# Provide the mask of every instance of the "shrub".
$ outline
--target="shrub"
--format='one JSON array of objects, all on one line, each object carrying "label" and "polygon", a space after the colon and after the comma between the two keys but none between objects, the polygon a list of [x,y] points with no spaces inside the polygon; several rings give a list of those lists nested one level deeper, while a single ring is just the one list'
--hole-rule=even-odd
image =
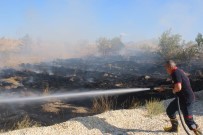
[{"label": "shrub", "polygon": [[181,40],[181,36],[178,34],[173,34],[172,36],[171,31],[172,30],[170,30],[163,32],[163,33],[159,39],[159,49],[158,54],[162,56],[165,59],[174,59],[178,53],[180,53]]},{"label": "shrub", "polygon": [[189,42],[185,43],[185,41],[181,39],[181,35],[177,34],[171,34],[171,30],[170,30],[163,32],[163,33],[159,39],[159,45],[158,43],[159,49],[158,54],[166,60],[173,59],[177,61],[184,61],[186,63],[190,62],[194,57],[196,57],[199,52],[198,51],[198,47],[195,43],[191,42]]},{"label": "shrub", "polygon": [[4,123],[2,124],[1,125],[0,133],[6,132],[10,131],[15,130],[26,128],[33,127],[37,127],[41,126],[41,124],[35,121],[31,120],[27,114],[22,114],[24,115],[14,116],[16,115],[9,117],[11,118],[1,119],[3,121],[0,121]]},{"label": "shrub", "polygon": [[165,110],[164,104],[158,100],[156,99],[152,99],[146,102],[146,108],[148,112],[148,115],[151,116],[160,114],[164,112]]},{"label": "shrub", "polygon": [[14,123],[13,126],[12,130],[13,129],[14,130],[26,128],[31,127],[38,127],[42,125],[30,119],[29,116],[25,115],[27,116],[24,116],[22,120],[17,122],[18,123]]},{"label": "shrub", "polygon": [[140,101],[137,100],[139,99],[131,98],[133,99],[129,98],[128,99],[124,101],[121,105],[121,106],[123,109],[128,108],[132,109],[140,107],[142,105]]},{"label": "shrub", "polygon": [[100,113],[111,110],[115,108],[117,103],[116,97],[112,97],[102,96],[101,97],[95,98],[93,99],[92,112],[93,113]]},{"label": "shrub", "polygon": [[138,102],[138,99],[134,99],[134,97],[132,101],[131,100],[130,108],[132,109],[137,108],[142,106],[142,104],[139,100]]},{"label": "shrub", "polygon": [[114,55],[119,53],[125,46],[120,37],[115,37],[111,39],[105,38],[106,37],[101,37],[96,41],[97,45],[98,51],[104,56]]}]

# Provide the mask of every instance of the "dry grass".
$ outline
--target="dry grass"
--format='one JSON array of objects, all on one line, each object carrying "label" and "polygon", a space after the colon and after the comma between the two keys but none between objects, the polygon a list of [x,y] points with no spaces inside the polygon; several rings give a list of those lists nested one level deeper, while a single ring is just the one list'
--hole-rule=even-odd
[{"label": "dry grass", "polygon": [[49,84],[47,83],[42,84],[44,85],[43,88],[44,86],[43,91],[43,95],[49,95]]},{"label": "dry grass", "polygon": [[112,97],[100,96],[102,97],[95,98],[93,99],[92,112],[93,113],[100,113],[114,109],[116,107],[117,103],[116,97]]},{"label": "dry grass", "polygon": [[[100,113],[111,110],[116,109],[117,105],[117,97],[109,97],[101,96],[103,97],[94,98],[93,101],[92,110],[91,108],[92,113]],[[142,105],[141,102],[134,98],[132,99],[128,98],[130,99],[125,100],[124,102],[120,104],[122,109],[128,108],[133,109],[140,107]]]},{"label": "dry grass", "polygon": [[0,79],[0,81],[2,81],[6,83],[7,83],[11,84],[9,86],[5,86],[5,90],[6,89],[16,88],[23,85],[19,82],[21,82],[23,78],[22,77],[18,77],[16,76],[14,77],[7,78],[3,79]]},{"label": "dry grass", "polygon": [[21,129],[31,127],[38,127],[42,125],[30,119],[28,115],[26,115],[26,117],[25,115],[21,121],[19,121],[13,125],[13,130]]},{"label": "dry grass", "polygon": [[140,108],[138,107],[142,106],[142,103],[137,99],[133,98],[130,104],[130,109]]},{"label": "dry grass", "polygon": [[27,115],[23,116],[22,118],[18,119],[14,119],[11,121],[5,121],[3,126],[1,127],[0,132],[1,133],[10,131],[15,130],[27,128],[32,127],[40,127],[41,125],[41,124],[35,121],[31,120],[29,116]]},{"label": "dry grass", "polygon": [[137,108],[141,106],[141,102],[134,98],[133,99],[129,98],[128,99],[124,101],[121,105],[121,106],[123,109],[128,108],[133,109]]},{"label": "dry grass", "polygon": [[152,99],[146,102],[146,108],[148,112],[148,114],[150,117],[156,115],[163,113],[165,110],[164,104],[160,101],[156,99]]}]

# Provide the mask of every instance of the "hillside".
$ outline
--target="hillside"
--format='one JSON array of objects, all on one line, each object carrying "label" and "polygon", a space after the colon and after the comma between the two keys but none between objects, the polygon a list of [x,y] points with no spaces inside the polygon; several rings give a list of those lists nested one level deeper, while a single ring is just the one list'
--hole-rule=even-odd
[{"label": "hillside", "polygon": [[[110,111],[97,115],[85,117],[80,117],[74,118],[65,122],[51,126],[45,127],[37,127],[18,130],[5,133],[2,133],[2,135],[104,135],[141,135],[166,135],[170,133],[167,133],[163,132],[163,126],[168,125],[170,124],[167,117],[165,113],[157,116],[149,117],[147,113],[147,110],[143,107],[135,109],[123,110]],[[194,118],[198,123],[199,125],[203,125],[203,102],[199,99],[203,96],[199,95],[198,98],[199,100],[196,101],[194,107]],[[182,135],[186,134],[181,126],[180,133]],[[163,101],[166,106],[168,104],[170,100]]]}]

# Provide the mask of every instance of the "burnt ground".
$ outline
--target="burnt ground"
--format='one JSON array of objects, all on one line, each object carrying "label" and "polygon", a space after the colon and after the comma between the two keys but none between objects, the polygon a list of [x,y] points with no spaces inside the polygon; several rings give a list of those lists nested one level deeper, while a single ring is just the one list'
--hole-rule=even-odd
[{"label": "burnt ground", "polygon": [[[119,56],[115,56],[103,58],[97,57],[78,59],[71,59],[63,60],[59,59],[51,62],[46,62],[35,64],[21,64],[17,69],[9,68],[5,68],[0,71],[0,89],[1,97],[9,96],[7,97],[12,99],[12,95],[20,95],[21,97],[25,97],[35,95],[46,95],[63,92],[95,90],[119,89],[120,88],[144,88],[153,87],[161,85],[165,85],[167,87],[171,87],[170,81],[167,81],[168,75],[166,74],[162,65],[162,60],[154,54],[151,54],[150,57],[145,58],[137,56],[125,57]],[[71,118],[81,116],[86,116],[96,114],[92,112],[93,98],[79,98],[81,99],[64,100],[54,99],[42,102],[26,103],[11,103],[13,104],[0,103],[0,128],[5,130],[10,129],[14,129],[13,124],[18,121],[22,120],[27,115],[33,122],[37,122],[46,126],[66,121]],[[130,102],[134,99],[142,103],[151,98],[166,99],[170,98],[173,96],[170,92],[158,93],[151,91],[146,91],[144,92],[140,92],[128,94],[118,95],[114,98],[116,103],[114,109],[127,108],[130,106],[128,105],[123,106],[124,101]],[[194,91],[198,91],[203,89],[203,66],[197,59],[188,64],[179,64],[179,67],[183,68],[188,74]]]}]

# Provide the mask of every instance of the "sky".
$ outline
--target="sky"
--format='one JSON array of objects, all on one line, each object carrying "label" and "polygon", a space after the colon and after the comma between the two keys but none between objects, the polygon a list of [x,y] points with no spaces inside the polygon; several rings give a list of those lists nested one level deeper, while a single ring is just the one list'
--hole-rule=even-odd
[{"label": "sky", "polygon": [[122,36],[123,40],[127,42],[130,41],[137,41],[158,38],[164,30],[172,29],[172,33],[183,35],[182,36],[185,41],[194,40],[198,32],[203,33],[203,9],[202,11],[203,0],[1,0],[0,9],[0,37],[20,38],[26,34],[28,34],[32,37],[39,39],[47,39],[59,41],[72,41],[83,40],[94,41],[100,37],[104,37],[111,38],[117,36]]}]

